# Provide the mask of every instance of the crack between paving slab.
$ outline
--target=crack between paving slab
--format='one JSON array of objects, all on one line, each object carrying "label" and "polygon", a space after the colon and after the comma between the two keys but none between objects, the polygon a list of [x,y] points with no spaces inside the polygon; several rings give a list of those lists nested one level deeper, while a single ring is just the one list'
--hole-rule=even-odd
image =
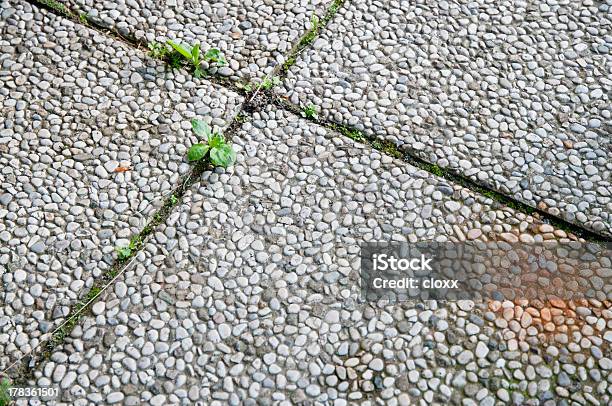
[{"label": "crack between paving slab", "polygon": [[514,198],[501,193],[482,183],[477,182],[459,172],[430,163],[422,158],[416,153],[406,148],[401,148],[391,141],[368,134],[353,127],[326,119],[311,117],[302,114],[300,107],[277,96],[272,100],[279,108],[289,111],[309,121],[336,132],[357,142],[361,142],[382,153],[401,160],[439,177],[460,185],[472,191],[491,199],[495,203],[509,207],[519,212],[536,217],[544,223],[552,225],[570,234],[590,242],[603,243],[612,241],[612,239],[570,222],[541,209],[530,206]]}]

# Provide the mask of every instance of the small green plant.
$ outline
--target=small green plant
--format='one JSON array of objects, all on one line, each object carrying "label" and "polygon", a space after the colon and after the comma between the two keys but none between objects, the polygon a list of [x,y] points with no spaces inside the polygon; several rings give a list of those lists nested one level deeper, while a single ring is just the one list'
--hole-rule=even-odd
[{"label": "small green plant", "polygon": [[168,57],[169,52],[168,48],[165,45],[155,41],[151,41],[153,42],[149,42],[148,46],[149,50],[149,56],[154,57],[152,58],[164,59]]},{"label": "small green plant", "polygon": [[206,143],[198,143],[191,146],[188,151],[187,156],[188,160],[192,162],[202,160],[207,156],[213,165],[225,167],[231,166],[236,161],[236,154],[229,143],[226,142],[222,134],[218,132],[213,133],[207,123],[201,120],[194,119],[191,122],[193,130],[199,137],[205,138]]},{"label": "small green plant", "polygon": [[266,90],[272,89],[274,87],[281,84],[281,79],[275,76],[273,77],[267,77],[261,82],[260,87]]},{"label": "small green plant", "polygon": [[318,115],[317,108],[313,104],[309,104],[309,105],[302,108],[302,110],[301,115],[305,118],[318,120]]},{"label": "small green plant", "polygon": [[247,115],[242,113],[238,113],[235,118],[236,121],[240,123],[244,123],[248,120],[248,116]]},{"label": "small green plant", "polygon": [[130,257],[133,253],[137,251],[141,245],[140,237],[136,235],[131,238],[128,246],[120,247],[116,248],[117,255],[119,260],[124,260]]},{"label": "small green plant", "polygon": [[223,66],[227,64],[227,62],[220,50],[216,48],[210,48],[204,55],[203,60],[213,64],[216,64],[220,66]]},{"label": "small green plant", "polygon": [[11,403],[11,398],[9,394],[10,384],[9,380],[5,378],[1,378],[0,381],[0,406],[7,406]]},{"label": "small green plant", "polygon": [[168,53],[165,59],[166,63],[172,68],[170,69],[179,69],[182,67],[183,63],[183,59],[182,55],[176,52],[168,52]]},{"label": "small green plant", "polygon": [[173,195],[170,196],[170,202],[172,206],[175,206],[177,204],[179,200],[177,196],[173,194]]},{"label": "small green plant", "polygon": [[187,44],[183,44],[168,40],[167,44],[171,46],[173,50],[181,56],[186,63],[192,66],[194,75],[197,78],[201,77],[203,72],[201,68],[201,63],[204,61],[221,66],[227,64],[226,60],[218,49],[214,48],[209,49],[202,57],[201,52],[200,45],[197,41],[193,46]]},{"label": "small green plant", "polygon": [[130,257],[132,252],[132,249],[128,246],[124,247],[118,247],[116,251],[117,251],[117,255],[120,260],[124,260]]},{"label": "small green plant", "polygon": [[88,24],[88,17],[87,13],[80,13],[79,15],[79,19],[81,23],[81,24],[86,25]]},{"label": "small green plant", "polygon": [[262,89],[269,90],[278,85],[282,83],[279,77],[274,76],[272,77],[266,77],[259,83],[255,82],[251,82],[243,85],[243,89],[248,92],[252,92],[254,90]]}]

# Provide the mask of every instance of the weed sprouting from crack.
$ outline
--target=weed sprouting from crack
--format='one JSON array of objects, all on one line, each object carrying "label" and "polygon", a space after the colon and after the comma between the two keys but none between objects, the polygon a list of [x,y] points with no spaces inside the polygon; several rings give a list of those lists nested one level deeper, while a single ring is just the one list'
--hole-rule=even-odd
[{"label": "weed sprouting from crack", "polygon": [[[169,56],[170,52],[168,48],[165,44],[160,43],[156,41],[152,41],[148,43],[149,54],[147,54],[151,57],[156,59],[160,59],[164,60]],[[180,63],[177,67],[180,67]]]},{"label": "weed sprouting from crack", "polygon": [[191,68],[195,77],[199,78],[203,76],[204,72],[202,68],[202,63],[206,62],[212,66],[222,66],[227,65],[227,61],[219,49],[215,48],[211,48],[202,54],[199,41],[191,45],[168,40],[165,45],[160,44],[156,42],[149,43],[150,55],[163,59],[174,69],[183,66],[187,66]]},{"label": "weed sprouting from crack", "polygon": [[312,15],[310,22],[311,28],[307,32],[302,38],[299,44],[300,47],[305,47],[311,44],[314,40],[318,34],[321,27],[319,17],[316,15]]},{"label": "weed sprouting from crack", "polygon": [[318,110],[316,106],[312,104],[303,107],[301,113],[302,117],[310,119],[313,119],[318,120]]},{"label": "weed sprouting from crack", "polygon": [[284,73],[288,71],[291,66],[295,64],[298,55],[313,42],[319,33],[321,26],[318,16],[312,15],[310,23],[311,27],[301,38],[295,47],[291,51],[285,62],[283,64],[281,68],[281,72]]},{"label": "weed sprouting from crack", "polygon": [[262,89],[263,90],[270,90],[275,87],[281,84],[280,78],[276,76],[266,77],[260,82],[250,82],[242,85],[243,90],[249,93]]},{"label": "weed sprouting from crack", "polygon": [[230,143],[227,142],[220,131],[213,132],[205,121],[195,119],[191,121],[193,131],[204,141],[193,145],[189,149],[187,155],[188,161],[193,162],[207,160],[213,165],[226,168],[234,164],[236,160],[236,154]]}]

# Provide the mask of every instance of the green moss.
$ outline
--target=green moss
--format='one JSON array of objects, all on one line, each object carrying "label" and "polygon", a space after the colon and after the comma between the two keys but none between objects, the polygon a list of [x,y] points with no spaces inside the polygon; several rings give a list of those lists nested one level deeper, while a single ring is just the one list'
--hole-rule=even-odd
[{"label": "green moss", "polygon": [[288,57],[286,61],[283,63],[282,70],[285,72],[289,70],[289,68],[295,64],[297,60],[295,56],[293,54],[292,56]]},{"label": "green moss", "polygon": [[445,173],[444,169],[437,165],[433,164],[428,164],[424,169],[433,174],[437,176],[442,177],[446,174]]},{"label": "green moss", "polygon": [[365,139],[364,135],[360,132],[356,130],[347,130],[344,135],[356,141],[361,142],[365,141]]},{"label": "green moss", "polygon": [[387,140],[379,141],[380,147],[377,147],[379,150],[397,159],[401,159],[404,155],[398,148],[394,143]]},{"label": "green moss", "polygon": [[72,16],[72,14],[68,8],[65,5],[54,0],[35,0],[35,2],[50,9],[66,16]]},{"label": "green moss", "polygon": [[244,123],[248,120],[248,116],[247,115],[242,113],[238,113],[235,118],[236,121],[240,123]]},{"label": "green moss", "polygon": [[9,380],[5,378],[1,378],[0,381],[0,406],[7,406],[11,403],[11,398],[9,394],[10,382]]}]

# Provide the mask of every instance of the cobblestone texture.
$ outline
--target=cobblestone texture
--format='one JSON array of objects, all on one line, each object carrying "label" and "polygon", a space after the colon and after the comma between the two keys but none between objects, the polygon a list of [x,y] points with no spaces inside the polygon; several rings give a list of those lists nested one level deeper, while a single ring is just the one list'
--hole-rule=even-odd
[{"label": "cobblestone texture", "polygon": [[[369,400],[401,405],[421,398],[429,403],[465,400],[469,404],[562,398],[568,387],[576,387],[574,395],[606,401],[609,358],[602,353],[581,350],[568,355],[564,344],[552,345],[544,352],[535,336],[544,331],[537,327],[540,314],[509,303],[495,303],[489,308],[466,301],[446,303],[432,301],[385,306],[358,301],[359,242],[373,240],[461,240],[473,229],[484,232],[477,238],[487,240],[492,230],[517,232],[531,221],[509,210],[495,210],[464,189],[448,185],[434,177],[286,113],[268,110],[244,125],[234,140],[239,150],[239,160],[234,168],[205,173],[138,257],[138,264],[117,283],[45,364],[37,368],[36,382],[41,385],[53,382],[65,388],[62,404],[98,403],[151,404],[248,404],[263,399],[288,405],[310,400],[325,404],[352,404]],[[596,319],[583,329],[584,338],[607,349],[601,338],[612,316],[602,303],[592,303],[580,311],[583,317]],[[543,239],[546,228],[527,233]]]},{"label": "cobblestone texture", "polygon": [[162,67],[109,38],[21,2],[10,5],[4,1],[0,29],[0,107],[0,254],[0,368],[30,350],[67,315],[70,307],[113,262],[115,246],[125,245],[133,234],[138,233],[189,168],[184,158],[187,146],[196,140],[189,129],[189,119],[194,116],[209,117],[215,125],[224,126],[241,99],[235,94],[204,81],[194,82],[188,77],[166,73]]}]

